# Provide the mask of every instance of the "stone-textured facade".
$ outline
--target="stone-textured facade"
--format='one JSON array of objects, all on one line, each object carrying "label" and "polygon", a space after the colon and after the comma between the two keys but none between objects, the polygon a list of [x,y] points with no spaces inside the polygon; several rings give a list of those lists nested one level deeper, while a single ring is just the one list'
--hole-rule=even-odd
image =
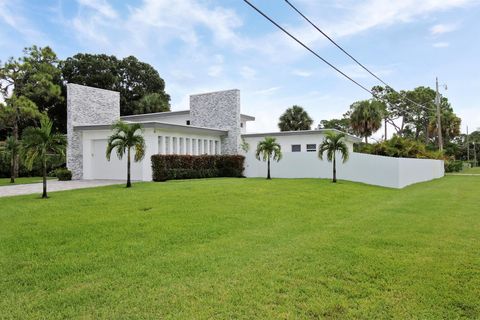
[{"label": "stone-textured facade", "polygon": [[221,154],[239,154],[241,149],[240,100],[240,91],[238,89],[223,91],[202,94],[190,95],[190,109],[191,125],[195,126],[228,130],[228,135],[222,139],[221,148]]},{"label": "stone-textured facade", "polygon": [[90,87],[74,84],[67,84],[67,133],[68,137],[67,158],[67,166],[72,172],[72,179],[83,179],[83,154],[82,131],[74,131],[74,127],[82,125],[111,124],[120,119],[120,94],[117,92]]}]

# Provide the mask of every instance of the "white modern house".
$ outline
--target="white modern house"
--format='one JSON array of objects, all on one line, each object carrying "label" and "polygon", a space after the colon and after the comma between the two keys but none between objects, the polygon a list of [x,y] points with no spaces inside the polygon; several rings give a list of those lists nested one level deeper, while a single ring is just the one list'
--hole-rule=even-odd
[{"label": "white modern house", "polygon": [[[72,172],[74,179],[124,179],[126,172],[126,159],[119,160],[114,154],[108,162],[105,155],[111,124],[120,119],[127,122],[141,123],[146,144],[146,154],[143,161],[132,164],[132,180],[152,181],[152,174],[150,157],[155,154],[244,154],[246,158],[245,163],[245,176],[250,177],[264,177],[266,172],[265,163],[256,160],[254,154],[257,143],[267,136],[273,136],[281,146],[284,157],[281,162],[272,164],[272,176],[282,178],[331,178],[331,164],[318,159],[317,148],[324,138],[325,130],[259,133],[247,133],[247,124],[256,118],[240,113],[240,90],[232,90],[190,95],[190,110],[124,116],[120,117],[120,98],[118,92],[72,84],[67,84],[67,131],[68,137],[67,166]],[[347,134],[346,142],[351,153],[349,162],[339,165],[337,172],[340,179],[356,181],[390,187],[400,188],[412,183],[429,180],[443,176],[443,162],[435,160],[401,159],[353,153],[353,144],[361,139]],[[250,147],[248,152],[243,151],[241,145],[244,140]]]}]

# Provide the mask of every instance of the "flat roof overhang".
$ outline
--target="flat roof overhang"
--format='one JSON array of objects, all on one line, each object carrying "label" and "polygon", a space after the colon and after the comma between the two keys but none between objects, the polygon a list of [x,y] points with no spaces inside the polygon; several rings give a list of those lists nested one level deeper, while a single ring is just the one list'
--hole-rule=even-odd
[{"label": "flat roof overhang", "polygon": [[[321,134],[329,131],[333,131],[339,133],[345,133],[343,132],[342,131],[335,129],[318,129],[316,130],[310,130],[288,131],[275,132],[263,133],[250,133],[242,134],[242,137],[253,137],[280,136],[284,136],[305,135],[310,135]],[[346,133],[346,137],[350,140],[354,142],[360,142],[363,140],[362,139],[352,135]]]},{"label": "flat roof overhang", "polygon": [[[157,122],[130,122],[140,124],[144,128],[149,128],[160,129],[170,131],[180,131],[190,133],[201,133],[206,134],[227,135],[229,131],[218,129],[201,127],[186,125],[171,124],[167,123]],[[81,131],[104,130],[111,130],[111,125],[81,125],[79,126],[74,126],[74,131]]]}]

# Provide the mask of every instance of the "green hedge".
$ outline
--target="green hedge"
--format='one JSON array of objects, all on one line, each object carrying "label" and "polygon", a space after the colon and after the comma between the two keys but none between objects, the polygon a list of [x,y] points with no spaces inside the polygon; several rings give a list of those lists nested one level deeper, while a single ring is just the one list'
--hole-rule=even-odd
[{"label": "green hedge", "polygon": [[445,172],[459,172],[463,170],[463,162],[459,160],[446,160],[444,163]]},{"label": "green hedge", "polygon": [[72,172],[66,168],[59,168],[55,170],[55,174],[59,181],[68,181],[72,180]]},{"label": "green hedge", "polygon": [[153,181],[163,181],[177,179],[192,179],[201,178],[224,177],[243,177],[244,163],[245,157],[240,155],[202,155],[198,156],[186,155],[153,155],[151,158],[152,163]]}]

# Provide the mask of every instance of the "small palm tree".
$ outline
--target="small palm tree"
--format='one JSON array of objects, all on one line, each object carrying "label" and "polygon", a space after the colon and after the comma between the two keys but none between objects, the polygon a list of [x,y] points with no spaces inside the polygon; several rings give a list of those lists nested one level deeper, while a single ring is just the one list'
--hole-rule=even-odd
[{"label": "small palm tree", "polygon": [[10,163],[10,183],[15,183],[15,160],[20,151],[20,143],[13,136],[9,136],[5,141],[0,149],[3,155]]},{"label": "small palm tree", "polygon": [[135,152],[134,161],[137,162],[141,161],[145,155],[145,140],[141,134],[136,134],[139,130],[141,133],[141,125],[137,123],[133,124],[128,124],[122,121],[118,121],[112,126],[113,134],[108,139],[108,143],[106,153],[107,160],[110,161],[111,153],[115,149],[119,159],[122,159],[126,151],[127,155],[127,182],[126,186],[127,188],[131,187],[131,148],[135,148]]},{"label": "small palm tree", "polygon": [[336,175],[336,152],[340,152],[344,164],[348,160],[349,154],[348,148],[344,140],[346,135],[343,133],[336,133],[332,131],[328,131],[323,141],[320,145],[318,155],[321,160],[323,160],[323,153],[327,151],[327,158],[329,162],[333,162],[333,177],[332,182],[337,182]]},{"label": "small palm tree", "polygon": [[276,141],[276,139],[272,137],[265,137],[264,140],[259,142],[257,146],[256,153],[256,158],[259,160],[267,161],[267,179],[271,179],[270,172],[270,163],[271,159],[272,159],[278,162],[282,159],[281,147]]},{"label": "small palm tree", "polygon": [[43,189],[42,198],[47,198],[47,165],[49,157],[61,155],[63,157],[65,154],[65,149],[67,142],[65,135],[53,132],[52,129],[53,123],[46,117],[41,119],[40,123],[40,127],[29,127],[24,130],[22,137],[22,152],[25,158],[25,163],[28,169],[31,170],[34,162],[38,157],[42,163]]}]

